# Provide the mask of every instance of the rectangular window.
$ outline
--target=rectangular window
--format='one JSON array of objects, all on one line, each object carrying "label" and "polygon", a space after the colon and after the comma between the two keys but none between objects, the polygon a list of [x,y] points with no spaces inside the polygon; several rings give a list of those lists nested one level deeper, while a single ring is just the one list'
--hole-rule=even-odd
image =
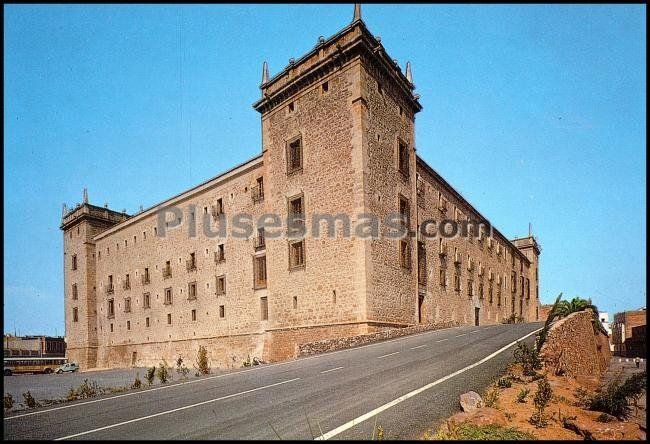
[{"label": "rectangular window", "polygon": [[446,270],[443,268],[441,268],[439,272],[439,283],[441,287],[446,287]]},{"label": "rectangular window", "polygon": [[289,243],[289,268],[291,269],[300,268],[305,266],[305,257],[304,240],[300,240]]},{"label": "rectangular window", "polygon": [[469,297],[473,296],[473,281],[470,279],[468,279],[467,284],[467,291]]},{"label": "rectangular window", "polygon": [[164,279],[170,278],[172,275],[171,263],[170,261],[166,261],[162,274]]},{"label": "rectangular window", "polygon": [[130,289],[130,278],[129,274],[126,274],[125,277],[125,279],[123,283],[123,289],[126,290]]},{"label": "rectangular window", "polygon": [[266,256],[258,256],[254,258],[254,289],[266,288]]},{"label": "rectangular window", "polygon": [[130,320],[127,320],[127,330],[130,330],[131,328]]},{"label": "rectangular window", "polygon": [[124,301],[124,310],[126,313],[131,312],[131,299],[129,298],[125,298]]},{"label": "rectangular window", "polygon": [[144,271],[144,273],[142,277],[142,284],[145,285],[150,283],[150,277],[149,268],[145,268]]},{"label": "rectangular window", "polygon": [[197,296],[196,289],[197,291],[197,287],[196,282],[193,282],[188,284],[188,300],[195,300]]},{"label": "rectangular window", "polygon": [[256,179],[256,184],[251,190],[251,195],[253,203],[263,202],[264,198],[264,192],[263,177],[260,177]]},{"label": "rectangular window", "polygon": [[410,229],[410,209],[409,200],[400,194],[399,199],[399,213],[401,217],[403,226],[407,229]]},{"label": "rectangular window", "polygon": [[529,278],[526,278],[526,296],[528,300],[530,297],[530,285]]},{"label": "rectangular window", "polygon": [[226,292],[226,279],[225,275],[221,275],[223,276],[217,276],[216,279],[216,294],[219,295],[224,295]]},{"label": "rectangular window", "polygon": [[77,255],[75,254],[76,255],[72,255],[72,270],[77,270]]},{"label": "rectangular window", "polygon": [[171,305],[172,303],[172,289],[171,287],[164,289],[164,296],[165,294],[164,301],[164,305]]},{"label": "rectangular window", "polygon": [[408,239],[400,240],[400,263],[402,268],[409,269],[411,268],[411,259],[410,242]]},{"label": "rectangular window", "polygon": [[114,327],[112,323],[110,325],[110,332],[113,332],[114,331]]},{"label": "rectangular window", "polygon": [[188,272],[197,270],[196,269],[196,257],[195,252],[191,252],[189,258],[186,262],[186,268]]},{"label": "rectangular window", "polygon": [[172,321],[172,316],[169,312],[167,315],[167,324],[170,325],[171,325]]},{"label": "rectangular window", "polygon": [[72,298],[73,300],[77,300],[78,299],[78,295],[77,284],[75,283],[76,284],[72,284]]},{"label": "rectangular window", "polygon": [[192,321],[196,321],[196,309],[192,309],[194,310],[191,310],[191,315]]},{"label": "rectangular window", "polygon": [[323,93],[327,93],[329,90],[329,86],[328,81],[325,81],[322,85],[322,91]]},{"label": "rectangular window", "polygon": [[302,145],[301,138],[299,137],[287,143],[286,149],[287,169],[287,174],[289,175],[296,172],[302,170],[303,164],[303,158]]},{"label": "rectangular window", "polygon": [[261,297],[260,300],[261,316],[261,320],[268,320],[268,302],[267,297]]},{"label": "rectangular window", "polygon": [[427,279],[426,254],[425,246],[423,242],[418,242],[418,283],[423,286],[426,285]]},{"label": "rectangular window", "polygon": [[257,235],[254,239],[254,247],[256,250],[260,250],[265,248],[265,232],[263,227],[257,229]]},{"label": "rectangular window", "polygon": [[110,299],[106,302],[108,302],[108,317],[114,317],[114,300],[112,299]]},{"label": "rectangular window", "polygon": [[78,322],[78,309],[79,308],[75,307],[73,309],[73,322]]},{"label": "rectangular window", "polygon": [[219,314],[220,318],[224,318],[225,316],[225,307],[224,305],[220,305],[219,308]]},{"label": "rectangular window", "polygon": [[304,226],[305,209],[304,208],[304,195],[300,195],[288,199],[288,214],[290,227],[295,227]]},{"label": "rectangular window", "polygon": [[399,140],[398,145],[398,169],[407,179],[409,175],[409,164],[410,158],[407,144],[401,140]]},{"label": "rectangular window", "polygon": [[108,293],[112,293],[114,292],[113,281],[113,277],[114,276],[110,275],[108,277],[108,284],[106,288],[106,292]]},{"label": "rectangular window", "polygon": [[149,327],[150,325],[150,319],[151,318],[147,317],[145,319],[145,327]]},{"label": "rectangular window", "polygon": [[150,293],[144,293],[143,296],[143,308],[147,309],[150,308]]},{"label": "rectangular window", "polygon": [[461,284],[460,286],[461,279],[459,275],[455,273],[454,278],[455,291],[460,291],[461,289]]},{"label": "rectangular window", "polygon": [[225,261],[225,249],[224,244],[220,244],[217,248],[217,251],[215,251],[215,262],[218,263]]},{"label": "rectangular window", "polygon": [[517,278],[516,273],[517,272],[513,271],[511,273],[511,291],[512,293],[516,293],[517,283]]},{"label": "rectangular window", "polygon": [[297,296],[293,296],[293,309],[297,309],[298,305],[298,300]]},{"label": "rectangular window", "polygon": [[216,218],[223,214],[224,214],[223,198],[219,198],[216,202],[216,205],[212,206],[212,214],[214,218]]}]

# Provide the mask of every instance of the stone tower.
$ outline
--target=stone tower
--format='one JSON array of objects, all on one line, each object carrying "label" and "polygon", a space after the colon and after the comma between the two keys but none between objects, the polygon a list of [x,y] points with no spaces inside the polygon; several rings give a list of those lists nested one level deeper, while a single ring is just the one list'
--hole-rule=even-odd
[{"label": "stone tower", "polygon": [[[389,57],[378,38],[370,33],[361,17],[361,10],[357,4],[351,23],[329,39],[319,38],[314,48],[298,60],[290,59],[288,66],[270,79],[264,63],[261,88],[262,98],[252,106],[261,114],[263,153],[267,185],[266,211],[286,217],[296,207],[305,213],[304,224],[309,232],[314,226],[316,214],[349,215],[354,228],[357,215],[372,212],[381,218],[400,209],[400,198],[414,202],[416,164],[414,134],[414,115],[422,109],[413,93],[414,86],[396,62]],[[267,244],[269,292],[276,295],[269,307],[270,318],[277,320],[271,329],[294,325],[309,312],[318,313],[315,324],[357,325],[347,334],[415,323],[417,302],[415,273],[398,265],[399,245],[395,240],[364,240],[343,237],[344,226],[338,222],[336,240],[319,240],[309,236],[298,243],[284,240]],[[309,267],[292,266],[292,256],[296,251],[310,263]],[[404,170],[400,172],[397,167],[400,148],[405,154]],[[406,310],[402,304],[411,301]],[[328,228],[323,223],[321,233]]]},{"label": "stone tower", "polygon": [[66,352],[67,358],[85,368],[97,367],[97,317],[96,294],[96,262],[94,236],[108,228],[128,218],[126,214],[89,204],[86,190],[84,189],[83,203],[68,211],[64,205],[61,227],[64,237],[64,288],[65,326],[67,347]]}]

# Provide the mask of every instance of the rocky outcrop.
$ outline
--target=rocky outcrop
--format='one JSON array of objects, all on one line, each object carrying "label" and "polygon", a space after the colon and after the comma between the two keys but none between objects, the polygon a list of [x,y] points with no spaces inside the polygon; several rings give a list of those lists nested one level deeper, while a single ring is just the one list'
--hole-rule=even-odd
[{"label": "rocky outcrop", "polygon": [[480,395],[473,391],[461,394],[460,399],[460,405],[464,412],[471,412],[483,406],[483,401]]},{"label": "rocky outcrop", "polygon": [[398,337],[434,330],[448,328],[458,326],[458,322],[440,322],[442,323],[424,324],[409,327],[399,328],[394,328],[372,333],[353,336],[328,339],[305,343],[298,345],[297,357],[304,356],[343,349],[349,348]]},{"label": "rocky outcrop", "polygon": [[609,345],[609,339],[605,333],[599,329],[594,327],[592,322],[593,314],[591,309],[570,314],[570,315],[554,323],[550,328],[545,342],[541,350],[540,356],[548,368],[556,374],[564,374],[572,377],[601,375],[608,367],[611,357]]}]

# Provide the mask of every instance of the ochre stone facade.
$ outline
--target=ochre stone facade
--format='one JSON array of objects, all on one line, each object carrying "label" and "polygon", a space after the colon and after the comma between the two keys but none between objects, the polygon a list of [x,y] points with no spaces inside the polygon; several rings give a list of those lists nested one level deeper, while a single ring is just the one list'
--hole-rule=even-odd
[{"label": "ochre stone facade", "polygon": [[[213,366],[238,366],[250,356],[272,361],[295,356],[300,344],[333,338],[363,335],[397,327],[447,323],[465,324],[501,322],[512,315],[526,321],[538,320],[539,301],[537,272],[539,248],[533,236],[510,241],[494,229],[480,240],[461,237],[442,241],[416,233],[421,222],[430,219],[487,220],[415,153],[415,114],[421,110],[408,67],[405,75],[359,18],[328,40],[320,40],[315,48],[271,79],[264,73],[261,98],[253,107],[261,113],[262,155],[147,210],[131,216],[85,203],[64,214],[61,227],[64,233],[66,336],[68,357],[87,368],[154,364],[164,358],[170,363],[180,355],[192,362],[200,345],[206,345]],[[215,228],[220,215],[248,214],[256,222],[264,214],[276,214],[282,220],[299,209],[309,233],[319,215],[348,215],[351,220],[353,236],[343,237],[344,226],[337,224],[334,238],[306,236],[299,246],[284,236],[259,240],[256,225],[249,238],[205,235],[204,224]],[[389,228],[382,223],[378,236],[369,240],[355,235],[354,226],[368,213],[382,220],[401,211],[414,235],[401,240],[388,238]],[[165,211],[167,224],[158,225],[158,215],[168,207],[180,208],[181,214]],[[327,233],[328,223],[321,223],[321,233]],[[76,256],[77,268],[72,270],[72,256]],[[195,237],[187,234],[195,226]]]}]

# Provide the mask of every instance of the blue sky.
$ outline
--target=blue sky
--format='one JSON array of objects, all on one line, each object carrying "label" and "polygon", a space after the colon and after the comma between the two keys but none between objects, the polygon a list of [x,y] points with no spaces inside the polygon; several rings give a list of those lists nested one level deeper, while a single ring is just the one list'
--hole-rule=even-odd
[{"label": "blue sky", "polygon": [[[4,330],[25,333],[63,334],[62,234],[59,230],[62,203],[80,203],[83,188],[88,186],[91,203],[129,212],[157,203],[260,153],[261,147],[260,118],[250,105],[260,97],[261,63],[268,60],[271,76],[312,48],[320,35],[329,37],[350,22],[353,6],[339,5],[97,5],[4,5]],[[548,303],[557,295],[591,297],[601,310],[613,312],[645,306],[646,270],[646,57],[645,5],[363,5],[363,20],[402,67],[410,60],[423,111],[416,116],[416,147],[419,153],[508,237],[526,235],[529,221],[542,246],[540,273],[542,301]]]}]

